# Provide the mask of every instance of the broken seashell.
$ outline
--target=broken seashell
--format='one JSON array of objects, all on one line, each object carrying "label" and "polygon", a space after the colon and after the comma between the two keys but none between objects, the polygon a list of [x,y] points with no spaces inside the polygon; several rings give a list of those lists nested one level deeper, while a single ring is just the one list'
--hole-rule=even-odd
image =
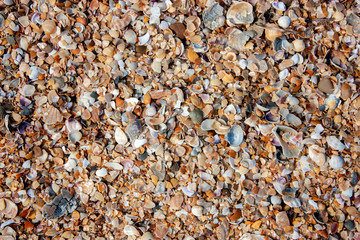
[{"label": "broken seashell", "polygon": [[126,135],[123,130],[119,127],[118,126],[115,130],[115,135],[114,133],[115,141],[119,144],[123,144],[123,145],[127,143],[128,141],[128,139]]},{"label": "broken seashell", "polygon": [[325,149],[320,147],[320,146],[317,145],[313,145],[309,147],[309,155],[310,159],[314,161],[318,166],[322,166],[324,165],[326,160]]},{"label": "broken seashell", "polygon": [[71,132],[70,132],[68,136],[70,141],[73,143],[77,143],[82,137],[82,135],[80,131],[73,131]]},{"label": "broken seashell", "polygon": [[203,17],[204,26],[212,30],[215,30],[223,26],[225,21],[225,19],[223,16],[223,7],[217,2],[214,3],[214,4],[209,7],[205,9],[202,15]]},{"label": "broken seashell", "polygon": [[208,119],[204,120],[201,124],[201,129],[205,131],[210,131],[214,129],[214,125],[216,121],[215,119]]},{"label": "broken seashell", "polygon": [[337,137],[333,136],[327,136],[326,139],[329,146],[333,149],[339,151],[343,151],[345,148],[345,146]]},{"label": "broken seashell", "polygon": [[144,45],[148,43],[150,39],[150,35],[148,31],[147,33],[142,36],[138,38],[139,42],[139,45],[143,46]]},{"label": "broken seashell", "polygon": [[226,17],[229,22],[236,25],[237,24],[251,24],[254,20],[253,6],[249,3],[245,2],[234,2],[230,7],[227,13]]},{"label": "broken seashell", "polygon": [[68,132],[79,131],[83,128],[82,127],[80,123],[81,122],[79,122],[75,119],[72,118],[65,121],[65,123],[66,129],[67,127]]},{"label": "broken seashell", "polygon": [[10,200],[5,198],[2,199],[0,199],[1,204],[0,202],[1,207],[0,213],[3,214],[4,214],[5,218],[14,218],[16,217],[18,212],[18,208],[16,204]]},{"label": "broken seashell", "polygon": [[276,126],[272,131],[279,142],[282,148],[282,152],[285,158],[295,158],[299,157],[303,147],[302,140],[302,133],[299,133],[293,129],[289,127],[283,126]]},{"label": "broken seashell", "polygon": [[138,148],[147,143],[147,139],[136,139],[133,144],[134,149],[135,148]]},{"label": "broken seashell", "polygon": [[99,177],[105,177],[107,174],[107,170],[104,168],[102,168],[96,171],[96,175]]},{"label": "broken seashell", "polygon": [[235,125],[229,130],[224,139],[228,141],[230,145],[235,147],[240,145],[242,143],[244,136],[243,130],[242,129],[239,125]]},{"label": "broken seashell", "polygon": [[56,32],[56,23],[52,20],[45,20],[42,24],[42,28],[45,34],[48,35],[52,34]]},{"label": "broken seashell", "polygon": [[304,41],[300,39],[295,39],[292,43],[294,47],[294,51],[296,52],[300,52],[304,51],[305,47],[306,47]]}]

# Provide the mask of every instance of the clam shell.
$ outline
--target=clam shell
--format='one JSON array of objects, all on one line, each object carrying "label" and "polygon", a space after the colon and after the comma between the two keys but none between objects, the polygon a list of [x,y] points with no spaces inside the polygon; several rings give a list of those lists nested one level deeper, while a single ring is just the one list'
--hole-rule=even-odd
[{"label": "clam shell", "polygon": [[228,141],[230,145],[235,147],[240,145],[243,141],[244,135],[242,128],[238,125],[235,125],[229,130],[224,139]]},{"label": "clam shell", "polygon": [[201,124],[201,129],[205,131],[209,131],[214,129],[214,123],[217,121],[214,119],[208,119],[204,120]]},{"label": "clam shell", "polygon": [[253,6],[249,3],[245,2],[234,2],[230,7],[227,13],[226,17],[229,22],[236,25],[237,24],[249,24],[253,22],[254,20]]},{"label": "clam shell", "polygon": [[278,21],[279,26],[285,29],[286,27],[287,29],[290,25],[291,21],[290,17],[286,16],[283,16],[279,18]]},{"label": "clam shell", "polygon": [[330,167],[334,169],[341,169],[343,166],[344,162],[343,158],[337,155],[332,155],[329,161],[329,163]]}]

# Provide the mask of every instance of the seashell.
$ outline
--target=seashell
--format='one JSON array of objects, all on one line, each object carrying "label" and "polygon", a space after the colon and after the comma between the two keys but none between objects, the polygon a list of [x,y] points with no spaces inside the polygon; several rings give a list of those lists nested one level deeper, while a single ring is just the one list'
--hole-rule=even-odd
[{"label": "seashell", "polygon": [[295,39],[292,43],[294,47],[294,51],[296,52],[300,52],[304,51],[305,47],[306,47],[304,41],[300,39]]},{"label": "seashell", "polygon": [[108,162],[104,164],[105,167],[115,170],[121,170],[123,169],[123,165],[122,167],[119,163],[113,162]]},{"label": "seashell", "polygon": [[3,213],[5,218],[9,218],[11,219],[16,217],[18,212],[18,208],[16,204],[10,200],[5,198],[1,198],[3,199],[0,199],[0,205],[1,209],[0,212],[2,215]]},{"label": "seashell", "polygon": [[73,131],[71,132],[70,132],[68,136],[70,141],[73,143],[77,143],[82,137],[82,135],[80,131]]},{"label": "seashell", "polygon": [[120,162],[123,166],[125,169],[130,169],[134,166],[134,162],[130,159],[122,159]]},{"label": "seashell", "polygon": [[273,40],[274,42],[276,38],[278,38],[282,37],[283,33],[278,27],[275,26],[277,25],[269,25],[265,30],[265,35],[266,39],[267,39],[272,42]]},{"label": "seashell", "polygon": [[63,117],[58,109],[52,106],[49,106],[43,116],[43,120],[45,124],[52,125],[62,121]]},{"label": "seashell", "polygon": [[223,26],[225,21],[225,19],[223,15],[223,7],[217,2],[215,2],[215,3],[205,9],[202,15],[204,24],[205,26],[206,27],[212,30],[215,30]]},{"label": "seashell", "polygon": [[237,24],[251,24],[254,20],[253,6],[249,3],[245,2],[234,2],[230,7],[228,10],[226,17],[229,22],[236,25]]},{"label": "seashell", "polygon": [[327,136],[326,139],[327,142],[330,147],[335,150],[339,151],[343,151],[345,148],[345,146],[337,137],[333,136]]},{"label": "seashell", "polygon": [[142,131],[142,127],[140,122],[136,120],[132,122],[126,127],[125,131],[126,133],[129,137],[131,138],[129,139],[135,139]]},{"label": "seashell", "polygon": [[189,113],[189,115],[191,119],[194,123],[199,124],[202,122],[203,118],[204,115],[202,110],[197,108],[195,109]]},{"label": "seashell", "polygon": [[282,11],[286,11],[286,6],[283,2],[275,1],[272,3],[272,6],[277,10]]},{"label": "seashell", "polygon": [[57,26],[56,28],[56,23],[52,20],[45,20],[42,24],[42,28],[44,32],[46,35],[50,35],[56,32]]},{"label": "seashell", "polygon": [[133,144],[134,149],[135,148],[138,148],[147,143],[147,139],[136,139]]},{"label": "seashell", "polygon": [[82,128],[81,124],[75,119],[71,118],[65,121],[65,125],[68,131],[71,132],[76,131],[80,131]]},{"label": "seashell", "polygon": [[3,15],[1,13],[0,15],[0,29],[2,29],[3,28],[5,23],[5,19]]},{"label": "seashell", "polygon": [[244,49],[247,42],[251,39],[256,36],[256,32],[254,31],[245,31],[243,32],[237,29],[235,29],[229,34],[228,41],[228,45],[236,50],[240,51]]},{"label": "seashell", "polygon": [[279,123],[280,121],[280,117],[277,113],[275,116],[272,112],[269,112],[265,114],[265,120],[270,123]]},{"label": "seashell", "polygon": [[315,131],[311,134],[311,138],[314,139],[322,139],[322,136],[320,134],[323,130],[324,132],[324,128],[321,124],[317,124],[315,128]]},{"label": "seashell", "polygon": [[295,158],[299,157],[303,147],[302,140],[302,133],[299,133],[293,129],[289,127],[283,126],[275,126],[272,131],[279,142],[282,148],[282,152],[285,158]]},{"label": "seashell", "polygon": [[329,161],[329,163],[330,167],[337,170],[337,169],[341,169],[343,166],[344,162],[343,158],[337,155],[332,155]]},{"label": "seashell", "polygon": [[326,98],[324,103],[330,108],[328,109],[334,110],[337,106],[339,104],[340,100],[336,95],[332,94],[330,95]]},{"label": "seashell", "polygon": [[191,210],[192,214],[196,216],[196,217],[200,217],[203,216],[203,207],[199,206],[193,206]]},{"label": "seashell", "polygon": [[260,124],[262,125],[258,125],[259,129],[261,133],[261,134],[266,135],[270,134],[272,130],[273,126],[269,124]]},{"label": "seashell", "polygon": [[30,24],[30,22],[28,16],[21,16],[23,17],[19,17],[18,20],[21,26],[25,28]]},{"label": "seashell", "polygon": [[156,115],[157,112],[155,107],[153,106],[148,106],[145,110],[145,114],[147,117],[151,117],[155,115]]},{"label": "seashell", "polygon": [[131,44],[135,44],[137,40],[137,36],[135,32],[132,30],[131,29],[127,30],[124,34],[124,37],[127,43]]},{"label": "seashell", "polygon": [[216,121],[215,119],[208,119],[204,120],[201,124],[201,129],[205,131],[210,131],[214,129],[214,125]]},{"label": "seashell", "polygon": [[332,51],[331,54],[330,63],[334,66],[338,68],[343,70],[347,70],[347,62],[348,62],[346,57],[344,53],[340,51]]},{"label": "seashell", "polygon": [[139,45],[143,46],[144,45],[148,43],[150,39],[150,35],[148,31],[147,33],[142,36],[138,38],[139,42]]},{"label": "seashell", "polygon": [[145,232],[140,239],[141,240],[154,240],[154,236],[149,232]]},{"label": "seashell", "polygon": [[196,193],[192,190],[191,191],[188,187],[181,187],[182,192],[183,192],[186,196],[191,197]]},{"label": "seashell", "polygon": [[239,125],[235,125],[229,130],[224,139],[228,141],[230,145],[235,147],[240,145],[242,143],[244,136],[243,130],[242,129]]},{"label": "seashell", "polygon": [[324,165],[326,160],[325,149],[320,147],[317,145],[313,145],[309,147],[309,155],[310,159],[314,161],[318,166],[322,166]]},{"label": "seashell", "polygon": [[115,140],[118,144],[122,144],[125,145],[128,141],[128,139],[126,135],[123,130],[119,127],[118,126],[115,130],[115,135],[114,133]]},{"label": "seashell", "polygon": [[123,231],[125,235],[130,236],[140,236],[140,234],[138,230],[133,226],[129,225],[127,225],[125,226]]},{"label": "seashell", "polygon": [[105,177],[107,174],[107,170],[104,168],[102,168],[96,171],[96,176],[101,177]]},{"label": "seashell", "polygon": [[229,131],[230,129],[231,128],[222,124],[218,121],[216,121],[213,126],[214,131],[218,134],[223,135],[227,134]]},{"label": "seashell", "polygon": [[278,21],[278,25],[283,28],[285,29],[289,27],[291,23],[291,21],[290,17],[287,16],[283,16],[279,18]]},{"label": "seashell", "polygon": [[328,94],[332,94],[334,91],[334,85],[331,80],[330,78],[324,77],[326,78],[321,78],[318,84],[318,89],[323,92]]},{"label": "seashell", "polygon": [[256,164],[256,160],[254,159],[244,159],[242,160],[241,160],[240,164],[241,166],[250,170],[254,168]]},{"label": "seashell", "polygon": [[124,18],[120,19],[119,17],[115,16],[114,15],[110,23],[110,28],[113,30],[121,30],[123,29],[131,23],[132,19],[130,14],[129,12],[125,14]]},{"label": "seashell", "polygon": [[48,97],[47,95],[49,101],[52,103],[57,103],[59,101],[60,97],[57,95],[56,90],[52,90],[48,93]]},{"label": "seashell", "polygon": [[287,123],[292,125],[296,127],[301,125],[302,123],[301,119],[296,116],[297,115],[291,114],[287,114],[286,117],[286,121]]},{"label": "seashell", "polygon": [[25,96],[30,97],[35,93],[35,87],[32,85],[26,85],[22,88],[21,93],[21,94]]}]

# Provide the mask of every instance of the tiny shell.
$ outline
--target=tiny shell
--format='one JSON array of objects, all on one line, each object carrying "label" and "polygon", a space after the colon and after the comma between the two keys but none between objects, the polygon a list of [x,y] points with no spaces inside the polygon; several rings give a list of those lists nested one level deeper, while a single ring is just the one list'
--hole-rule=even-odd
[{"label": "tiny shell", "polygon": [[332,155],[329,161],[329,164],[331,168],[336,169],[341,169],[343,166],[344,162],[343,158],[337,155]]},{"label": "tiny shell", "polygon": [[333,136],[327,136],[326,138],[327,142],[332,149],[339,151],[343,151],[345,148],[345,146],[337,137]]},{"label": "tiny shell", "polygon": [[127,43],[131,44],[135,44],[137,39],[137,35],[136,34],[133,30],[130,29],[128,30],[124,33],[124,37]]},{"label": "tiny shell", "polygon": [[115,141],[119,144],[123,144],[123,145],[127,143],[128,141],[128,139],[126,135],[123,130],[119,127],[118,126],[115,130]]},{"label": "tiny shell", "polygon": [[140,235],[138,230],[133,226],[129,225],[126,225],[124,228],[124,234],[130,236],[138,236]]},{"label": "tiny shell", "polygon": [[102,168],[96,171],[96,175],[99,177],[105,177],[107,174],[107,170],[104,168]]},{"label": "tiny shell", "polygon": [[[272,131],[274,134],[276,138],[280,143],[282,150],[283,155],[287,158],[295,158],[299,157],[303,147],[302,140],[302,134],[289,127],[283,126],[276,126]],[[282,136],[280,136],[280,132],[283,132]]]},{"label": "tiny shell", "polygon": [[70,132],[69,136],[69,140],[73,143],[77,143],[82,137],[82,135],[80,131],[73,131],[71,132]]},{"label": "tiny shell", "polygon": [[56,23],[52,20],[45,20],[42,25],[42,28],[46,35],[48,35],[52,34],[56,32]]},{"label": "tiny shell", "polygon": [[5,218],[14,218],[16,217],[18,212],[18,208],[16,204],[10,200],[5,198],[4,199],[0,199],[1,202],[3,200],[5,205],[3,209],[1,211],[0,209],[0,213],[4,214]]},{"label": "tiny shell", "polygon": [[147,44],[150,39],[150,34],[147,32],[146,34],[138,38],[139,42],[139,45],[143,45]]},{"label": "tiny shell", "polygon": [[205,131],[209,131],[214,129],[214,125],[216,121],[215,119],[208,119],[204,120],[201,124],[201,129]]},{"label": "tiny shell", "polygon": [[153,235],[149,232],[145,232],[140,239],[141,240],[153,240],[154,239]]},{"label": "tiny shell", "polygon": [[292,43],[294,47],[294,51],[299,52],[300,52],[304,51],[305,47],[305,44],[303,40],[299,39],[295,39]]},{"label": "tiny shell", "polygon": [[227,13],[226,17],[229,22],[233,24],[249,24],[253,22],[254,20],[253,6],[249,3],[245,2],[234,2],[230,7]]},{"label": "tiny shell", "polygon": [[286,5],[282,2],[278,1],[274,1],[272,4],[273,7],[277,10],[282,11],[286,11]]},{"label": "tiny shell", "polygon": [[76,131],[80,131],[82,128],[81,124],[76,119],[70,118],[72,119],[69,119],[65,121],[65,125],[68,131],[71,132]]},{"label": "tiny shell", "polygon": [[320,166],[324,165],[326,160],[325,149],[320,147],[317,145],[313,145],[309,147],[309,157],[319,166]]},{"label": "tiny shell", "polygon": [[278,21],[278,25],[283,28],[284,28],[284,29],[289,27],[291,23],[291,21],[290,17],[286,16],[283,16],[279,18]]},{"label": "tiny shell", "polygon": [[138,148],[145,144],[146,142],[147,144],[147,139],[136,139],[133,144],[134,149],[135,148]]},{"label": "tiny shell", "polygon": [[244,134],[242,128],[238,125],[234,125],[229,131],[225,137],[225,138],[229,143],[232,146],[238,146],[242,143],[244,136]]},{"label": "tiny shell", "polygon": [[193,206],[191,211],[195,216],[200,217],[203,215],[203,207],[199,206]]},{"label": "tiny shell", "polygon": [[22,88],[21,92],[24,96],[31,97],[35,92],[35,87],[32,85],[26,85]]}]

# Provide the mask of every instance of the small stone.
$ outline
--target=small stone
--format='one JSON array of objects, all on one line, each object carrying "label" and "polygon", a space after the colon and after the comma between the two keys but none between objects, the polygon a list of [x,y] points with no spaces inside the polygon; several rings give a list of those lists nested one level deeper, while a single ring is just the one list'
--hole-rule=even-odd
[{"label": "small stone", "polygon": [[200,109],[195,109],[191,112],[189,113],[191,114],[189,114],[192,121],[197,124],[201,124],[201,123],[203,119],[203,111]]},{"label": "small stone", "polygon": [[354,230],[355,226],[355,224],[353,220],[349,220],[345,221],[344,225],[346,229],[348,229],[350,231]]},{"label": "small stone", "polygon": [[319,81],[318,88],[319,90],[323,92],[328,94],[332,94],[334,90],[334,87],[332,81],[328,78],[323,78]]},{"label": "small stone", "polygon": [[280,212],[276,215],[276,222],[279,227],[280,228],[284,228],[288,226],[290,226],[290,222],[286,212],[284,211]]},{"label": "small stone", "polygon": [[337,170],[337,169],[341,169],[343,166],[344,162],[343,158],[337,155],[333,155],[330,159],[329,163],[330,167]]},{"label": "small stone", "polygon": [[217,2],[214,3],[214,4],[204,10],[203,15],[203,20],[205,27],[206,27],[212,30],[215,30],[223,26],[225,21],[225,19],[223,15],[223,7]]}]

